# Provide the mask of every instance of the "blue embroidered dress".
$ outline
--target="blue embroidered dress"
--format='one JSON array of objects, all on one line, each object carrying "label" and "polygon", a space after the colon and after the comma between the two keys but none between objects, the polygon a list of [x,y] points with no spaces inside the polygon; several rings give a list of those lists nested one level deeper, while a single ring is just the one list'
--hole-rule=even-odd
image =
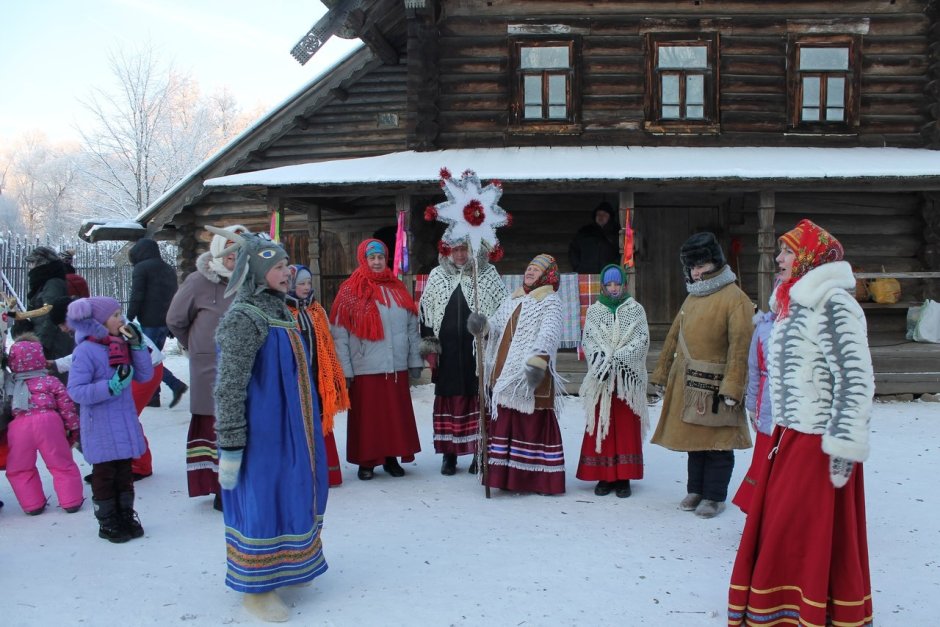
[{"label": "blue embroidered dress", "polygon": [[[309,581],[326,571],[327,564],[323,555],[320,534],[328,493],[328,470],[319,407],[309,372],[306,348],[292,321],[278,320],[252,304],[238,299],[219,326],[220,368],[216,391],[217,402],[229,395],[230,379],[235,378],[235,397],[239,397],[238,375],[226,376],[225,359],[244,347],[246,338],[238,337],[246,322],[257,327],[267,325],[267,334],[255,355],[244,395],[244,453],[237,486],[222,492],[227,552],[226,585],[239,592],[260,593]],[[225,429],[220,427],[220,444],[226,447]],[[255,298],[263,300],[272,295],[262,294]]]}]

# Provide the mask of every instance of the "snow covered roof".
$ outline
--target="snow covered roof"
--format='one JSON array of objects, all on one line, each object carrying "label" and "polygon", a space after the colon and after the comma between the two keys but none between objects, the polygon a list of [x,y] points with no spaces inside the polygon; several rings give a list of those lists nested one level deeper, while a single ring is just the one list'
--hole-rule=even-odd
[{"label": "snow covered roof", "polygon": [[586,146],[582,147],[520,147],[457,149],[424,152],[406,151],[371,157],[317,162],[242,173],[205,180],[205,187],[248,187],[320,186],[358,184],[437,183],[441,167],[447,167],[456,175],[466,169],[472,169],[483,179],[497,179],[508,182],[569,181],[602,181],[645,182],[669,180],[742,180],[786,179],[795,181],[827,179],[844,180],[933,178],[940,183],[940,151],[921,149],[877,148],[737,147],[627,147]]}]

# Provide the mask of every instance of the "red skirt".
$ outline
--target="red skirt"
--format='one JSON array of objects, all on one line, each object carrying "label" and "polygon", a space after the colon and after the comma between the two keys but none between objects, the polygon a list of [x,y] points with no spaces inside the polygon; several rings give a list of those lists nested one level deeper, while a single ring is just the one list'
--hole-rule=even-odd
[{"label": "red skirt", "polygon": [[348,412],[347,461],[362,466],[378,466],[384,463],[386,457],[401,457],[403,462],[413,461],[415,454],[421,450],[411,398],[407,370],[395,373],[355,376],[350,392],[350,408]]},{"label": "red skirt", "polygon": [[329,482],[330,487],[338,486],[342,484],[342,475],[338,453],[334,435],[332,432],[324,435],[324,442],[326,450]]},{"label": "red skirt", "polygon": [[479,399],[474,396],[435,396],[433,415],[434,445],[436,453],[461,455],[474,454],[477,449],[477,443],[479,435]]},{"label": "red skirt", "polygon": [[747,515],[754,494],[758,479],[767,463],[769,454],[772,448],[772,441],[771,436],[763,433],[757,432],[750,466],[740,486],[732,499],[732,503],[739,507]]},{"label": "red skirt", "polygon": [[561,494],[565,492],[565,469],[561,434],[554,411],[550,409],[538,410],[532,413],[525,413],[499,406],[495,417],[488,422],[488,458],[486,483],[489,487],[521,492],[535,492],[541,494]]},{"label": "red skirt", "polygon": [[194,497],[220,493],[218,481],[218,455],[214,416],[193,414],[191,420],[187,438],[186,462],[189,496]]},{"label": "red skirt", "polygon": [[[137,415],[140,416],[142,412],[162,382],[163,364],[159,363],[154,368],[152,378],[145,383],[132,382],[131,389]],[[149,442],[144,435],[145,445],[145,450],[142,455],[132,460],[132,473],[144,477],[152,475],[152,454],[149,448]]]},{"label": "red skirt", "polygon": [[[596,431],[599,426],[595,423],[594,431],[584,434],[576,477],[581,480],[610,482],[643,478],[643,464],[641,423],[639,418],[627,403],[615,396],[612,400],[610,423],[607,435],[601,442],[601,453],[596,452]],[[598,407],[595,412],[595,418],[599,412]]]},{"label": "red skirt", "polygon": [[857,463],[847,485],[839,489],[833,488],[829,476],[829,458],[821,449],[821,436],[805,434],[777,426],[771,438],[779,446],[775,456],[766,463],[758,479],[733,569],[729,594],[729,626],[777,624],[871,626],[873,617],[866,529],[863,468]]}]

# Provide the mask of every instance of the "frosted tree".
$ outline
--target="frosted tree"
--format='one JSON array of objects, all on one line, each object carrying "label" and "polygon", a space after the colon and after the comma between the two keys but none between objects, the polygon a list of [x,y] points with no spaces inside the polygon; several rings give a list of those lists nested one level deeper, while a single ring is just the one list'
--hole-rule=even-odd
[{"label": "frosted tree", "polygon": [[87,198],[90,208],[104,216],[132,218],[136,216],[209,156],[247,123],[237,115],[237,105],[230,96],[218,100],[202,95],[198,84],[190,77],[177,71],[157,57],[151,46],[132,51],[118,50],[109,56],[112,79],[111,87],[95,89],[83,102],[95,121],[90,128],[79,129],[85,146],[86,157],[83,172],[89,193]]}]

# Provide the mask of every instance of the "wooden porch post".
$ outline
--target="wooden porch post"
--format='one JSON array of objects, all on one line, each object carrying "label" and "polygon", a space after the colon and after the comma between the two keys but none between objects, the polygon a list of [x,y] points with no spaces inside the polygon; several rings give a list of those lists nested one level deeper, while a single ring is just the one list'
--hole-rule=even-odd
[{"label": "wooden porch post", "polygon": [[773,279],[775,272],[775,253],[776,249],[774,233],[775,191],[761,191],[758,209],[759,224],[758,235],[758,251],[759,255],[758,276],[758,307],[765,312],[769,306],[769,300],[773,286]]},{"label": "wooden porch post", "polygon": [[[620,253],[620,260],[623,260],[625,230],[627,225],[628,213],[631,223],[633,219],[634,203],[634,193],[631,191],[621,191],[618,195],[618,201],[619,221],[621,225],[619,236],[618,248]],[[626,268],[628,284],[628,291],[631,296],[635,298],[636,292],[636,272],[635,263],[633,267]]]},{"label": "wooden porch post", "polygon": [[309,266],[312,276],[312,285],[314,297],[322,303],[322,278],[320,260],[321,243],[320,239],[321,233],[321,208],[317,206],[308,209],[307,214],[308,246]]}]

